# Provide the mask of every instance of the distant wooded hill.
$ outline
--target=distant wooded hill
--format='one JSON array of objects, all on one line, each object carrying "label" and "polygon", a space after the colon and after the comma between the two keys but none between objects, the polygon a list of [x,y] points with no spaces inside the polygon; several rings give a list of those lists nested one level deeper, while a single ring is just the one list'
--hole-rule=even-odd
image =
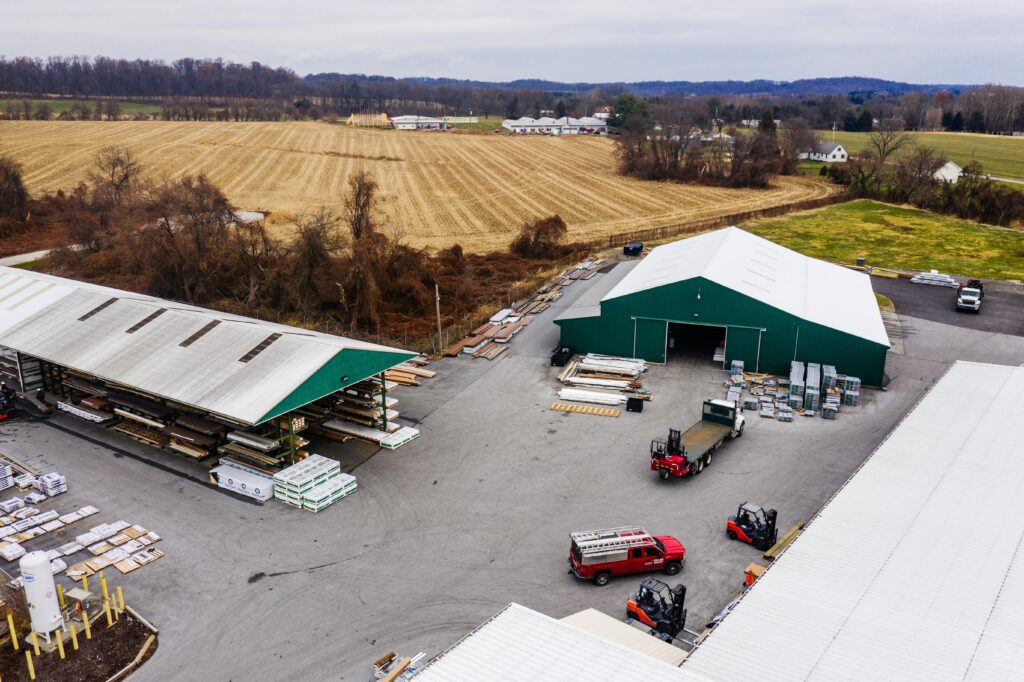
[{"label": "distant wooded hill", "polygon": [[931,94],[945,91],[957,93],[977,86],[966,84],[917,84],[865,77],[841,77],[804,79],[793,81],[752,80],[748,81],[650,81],[628,82],[561,82],[538,79],[523,79],[501,82],[422,77],[400,78],[360,74],[321,73],[306,75],[305,80],[310,83],[353,82],[364,84],[375,84],[404,82],[435,86],[513,90],[520,89],[532,89],[559,95],[578,95],[594,89],[629,92],[645,97],[675,94],[704,96],[717,95],[762,95],[795,96],[865,93],[883,93],[897,95],[912,92]]}]

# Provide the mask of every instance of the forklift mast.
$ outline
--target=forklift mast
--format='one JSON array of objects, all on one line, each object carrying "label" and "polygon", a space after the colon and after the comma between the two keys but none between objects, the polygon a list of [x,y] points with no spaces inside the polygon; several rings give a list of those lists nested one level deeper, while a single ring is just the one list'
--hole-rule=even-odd
[{"label": "forklift mast", "polygon": [[777,516],[777,511],[774,509],[770,509],[765,511],[766,523],[766,536],[769,540],[769,546],[776,544],[777,540],[777,530],[776,526]]},{"label": "forklift mast", "polygon": [[670,612],[670,619],[673,636],[679,632],[685,627],[686,617],[685,601],[686,589],[685,585],[678,584],[671,589],[672,595],[672,606]]},{"label": "forklift mast", "polygon": [[681,431],[676,429],[669,429],[668,448],[668,454],[678,456],[682,456],[681,435]]}]

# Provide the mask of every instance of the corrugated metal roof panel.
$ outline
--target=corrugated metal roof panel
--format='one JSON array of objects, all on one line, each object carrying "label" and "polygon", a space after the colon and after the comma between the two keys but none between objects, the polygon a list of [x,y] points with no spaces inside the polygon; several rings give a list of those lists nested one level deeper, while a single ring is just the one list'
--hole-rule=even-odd
[{"label": "corrugated metal roof panel", "polygon": [[1024,490],[1024,420],[1019,417],[1024,399],[1024,368],[959,362],[941,380],[874,453],[696,651],[689,656],[683,668],[692,678],[705,680],[882,679],[914,680],[1017,679],[1024,647],[1024,527],[1016,518]]},{"label": "corrugated metal roof panel", "polygon": [[797,317],[887,346],[889,342],[868,275],[808,257],[735,227],[730,227],[657,247],[601,300],[607,300],[698,277],[702,277]]},{"label": "corrugated metal roof panel", "polygon": [[[342,350],[354,349],[388,353],[404,353],[396,349],[267,322],[13,268],[0,268],[0,298],[6,292],[12,296],[0,301],[0,344],[116,383],[251,424],[255,423]],[[274,334],[281,336],[245,362],[240,360]],[[187,346],[180,345],[214,321],[221,321]]]},{"label": "corrugated metal roof panel", "polygon": [[513,603],[443,653],[414,677],[417,682],[502,682],[543,680],[547,682],[621,682],[625,680],[643,680],[647,682],[686,680],[680,669],[520,605]]}]

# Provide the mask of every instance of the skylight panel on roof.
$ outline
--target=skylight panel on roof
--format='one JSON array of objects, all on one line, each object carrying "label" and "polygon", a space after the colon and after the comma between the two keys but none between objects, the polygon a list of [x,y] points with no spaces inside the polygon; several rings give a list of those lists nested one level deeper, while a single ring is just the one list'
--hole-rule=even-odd
[{"label": "skylight panel on roof", "polygon": [[240,362],[245,363],[249,362],[251,360],[282,336],[282,333],[273,333],[263,340],[256,346],[239,359]]},{"label": "skylight panel on roof", "polygon": [[149,315],[145,318],[126,330],[126,333],[132,334],[151,322],[164,313],[167,312],[167,308],[160,308]]},{"label": "skylight panel on roof", "polygon": [[222,322],[219,320],[215,320],[208,323],[196,332],[179,344],[180,347],[187,348],[209,332],[210,331]]},{"label": "skylight panel on roof", "polygon": [[85,321],[110,306],[118,300],[118,297],[113,297],[104,302],[78,318],[78,321]]}]

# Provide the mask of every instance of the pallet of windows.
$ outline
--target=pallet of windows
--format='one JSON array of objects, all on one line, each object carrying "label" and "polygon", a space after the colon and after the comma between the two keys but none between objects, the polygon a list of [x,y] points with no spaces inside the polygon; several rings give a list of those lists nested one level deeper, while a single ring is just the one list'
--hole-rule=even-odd
[{"label": "pallet of windows", "polygon": [[818,410],[821,402],[821,366],[817,363],[807,363],[807,370],[803,405],[806,410]]},{"label": "pallet of windows", "polygon": [[776,416],[776,420],[784,422],[792,422],[794,413],[793,408],[786,402],[777,402],[775,406]]}]

